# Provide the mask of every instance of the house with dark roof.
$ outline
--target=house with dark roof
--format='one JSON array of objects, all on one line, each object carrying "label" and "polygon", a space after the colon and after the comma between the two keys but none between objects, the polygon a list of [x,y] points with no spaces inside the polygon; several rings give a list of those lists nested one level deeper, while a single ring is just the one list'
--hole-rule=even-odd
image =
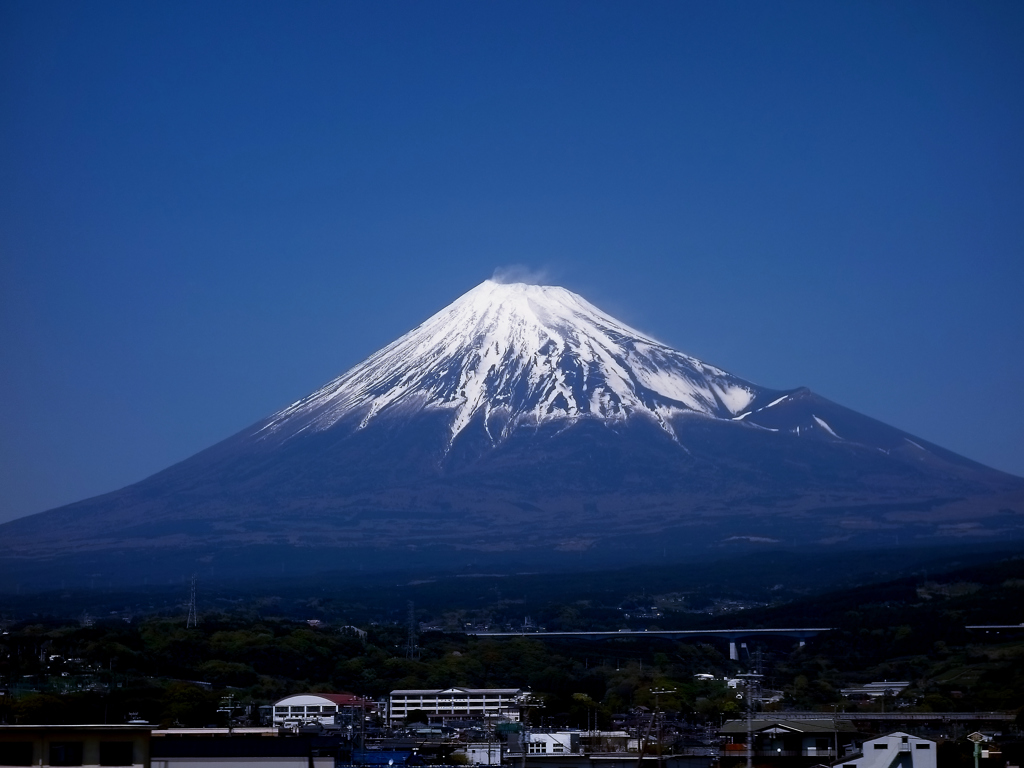
[{"label": "house with dark roof", "polygon": [[728,740],[723,749],[723,768],[730,758],[737,758],[739,763],[746,760],[748,750],[753,750],[753,756],[764,762],[764,758],[774,758],[773,762],[795,766],[810,766],[823,762],[832,762],[837,754],[855,751],[862,735],[850,721],[830,718],[793,720],[779,719],[768,719],[761,717],[752,720],[749,727],[753,738],[753,744],[747,744],[748,724],[746,719],[727,721],[718,732]]}]

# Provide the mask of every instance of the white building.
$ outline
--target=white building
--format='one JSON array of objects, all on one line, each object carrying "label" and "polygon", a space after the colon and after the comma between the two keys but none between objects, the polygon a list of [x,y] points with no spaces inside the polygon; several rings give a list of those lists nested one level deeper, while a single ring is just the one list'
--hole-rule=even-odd
[{"label": "white building", "polygon": [[580,750],[580,733],[567,731],[563,732],[530,731],[525,734],[524,741],[524,751],[529,755],[548,754],[577,754]]},{"label": "white building", "polygon": [[936,742],[901,732],[895,732],[885,736],[863,742],[862,754],[852,756],[841,763],[842,768],[887,768],[898,766],[902,768],[937,768]]},{"label": "white building", "polygon": [[464,753],[471,765],[486,766],[496,766],[501,765],[502,759],[502,746],[500,742],[483,742],[467,743],[463,749],[455,751]]},{"label": "white building", "polygon": [[288,696],[276,702],[273,707],[272,722],[276,726],[316,723],[326,726],[338,726],[358,723],[361,716],[376,709],[375,702],[350,694],[307,693]]},{"label": "white building", "polygon": [[523,689],[478,689],[454,687],[440,690],[409,689],[392,691],[390,695],[389,720],[394,723],[404,720],[410,712],[419,710],[426,714],[453,719],[481,719],[500,718],[513,721],[519,721],[519,702],[524,693]]}]

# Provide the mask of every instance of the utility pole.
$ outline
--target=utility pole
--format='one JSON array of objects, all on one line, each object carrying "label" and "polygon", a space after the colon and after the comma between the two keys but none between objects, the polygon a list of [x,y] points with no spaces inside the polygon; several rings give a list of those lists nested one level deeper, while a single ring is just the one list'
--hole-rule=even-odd
[{"label": "utility pole", "polygon": [[234,706],[234,695],[230,695],[221,698],[221,704],[217,711],[222,712],[227,714],[227,726],[229,734],[230,735],[232,731],[232,717]]},{"label": "utility pole", "polygon": [[493,737],[491,716],[490,712],[487,711],[485,706],[485,716],[487,740],[487,762],[488,766],[493,765]]},{"label": "utility pole", "polygon": [[522,720],[525,727],[530,727],[530,709],[538,707],[543,703],[542,700],[530,693],[523,693],[516,699],[522,713]]},{"label": "utility pole", "polygon": [[638,721],[638,751],[637,768],[642,768],[642,761],[644,756],[646,745],[646,737],[650,735],[654,720],[653,718],[648,721],[646,732],[641,737],[640,730],[640,725]]},{"label": "utility pole", "polygon": [[981,744],[984,739],[984,735],[979,732],[974,732],[967,737],[974,745],[973,755],[974,761],[974,768],[979,768],[979,760],[982,751]]},{"label": "utility pole", "polygon": [[662,768],[663,762],[662,740],[663,736],[662,725],[662,721],[660,717],[660,695],[675,693],[677,689],[658,688],[650,690],[655,697],[656,706],[655,711],[655,715],[658,725],[657,735],[658,743],[658,768]]},{"label": "utility pole", "polygon": [[360,759],[358,764],[362,765],[365,761],[366,743],[365,745],[366,702],[365,697],[360,696]]},{"label": "utility pole", "polygon": [[746,683],[744,694],[747,700],[747,734],[746,767],[753,768],[753,720],[754,704],[759,686],[761,675],[756,673],[740,674],[738,677],[744,679]]},{"label": "utility pole", "polygon": [[834,739],[834,747],[833,764],[839,761],[838,737],[838,703],[834,705],[833,719]]},{"label": "utility pole", "polygon": [[753,764],[752,756],[753,748],[753,734],[752,711],[749,700],[749,690],[747,693],[748,698],[747,707],[747,738],[746,761],[746,768],[752,768]]}]

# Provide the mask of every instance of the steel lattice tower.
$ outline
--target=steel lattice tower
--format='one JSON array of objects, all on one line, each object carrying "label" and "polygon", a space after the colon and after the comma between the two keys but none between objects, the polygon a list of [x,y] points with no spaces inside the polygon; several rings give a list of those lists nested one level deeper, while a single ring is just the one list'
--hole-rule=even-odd
[{"label": "steel lattice tower", "polygon": [[189,610],[186,625],[187,628],[197,627],[196,600],[196,575],[193,573],[191,581],[191,586],[189,606]]}]

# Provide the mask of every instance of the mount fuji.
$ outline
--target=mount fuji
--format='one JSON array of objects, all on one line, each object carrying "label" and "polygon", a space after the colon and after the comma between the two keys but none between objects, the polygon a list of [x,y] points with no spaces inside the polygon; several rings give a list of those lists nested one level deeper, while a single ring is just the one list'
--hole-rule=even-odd
[{"label": "mount fuji", "polygon": [[684,414],[699,414],[716,418],[743,418],[760,390],[751,384],[672,349],[623,324],[564,288],[486,281],[414,330],[321,389],[274,416],[260,433],[285,439],[304,430],[323,431],[350,417],[358,418],[360,430],[380,418],[405,418],[420,411],[436,411],[450,414],[447,452],[471,423],[478,422],[493,445],[502,442],[521,427],[560,421],[565,427],[583,418],[622,423],[632,418],[647,418],[675,438],[673,420]]},{"label": "mount fuji", "polygon": [[761,387],[667,346],[611,317],[579,296],[560,287],[486,281],[391,344],[310,395],[238,434],[133,486],[0,526],[0,570],[60,561],[109,572],[114,562],[137,570],[194,560],[229,571],[258,571],[269,562],[304,568],[413,562],[432,567],[490,560],[543,563],[572,554],[618,562],[643,560],[653,551],[683,555],[744,543],[829,547],[924,543],[956,536],[979,540],[1024,536],[1024,479],[1001,473],[825,399],[804,388],[778,391]]}]

